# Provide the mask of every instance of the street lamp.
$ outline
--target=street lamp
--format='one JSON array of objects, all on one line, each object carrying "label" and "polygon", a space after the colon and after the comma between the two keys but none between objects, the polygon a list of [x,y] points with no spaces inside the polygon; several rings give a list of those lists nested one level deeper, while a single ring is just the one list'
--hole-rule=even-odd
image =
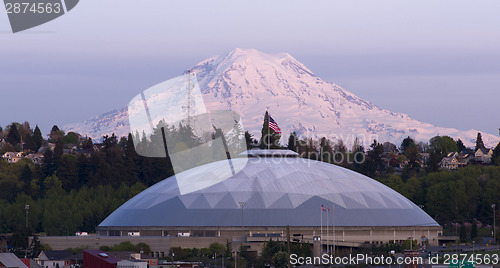
[{"label": "street lamp", "polygon": [[244,235],[244,207],[246,203],[247,202],[238,202],[241,207],[242,211],[242,235]]},{"label": "street lamp", "polygon": [[475,241],[472,241],[473,247],[473,251],[472,256],[474,261],[474,255],[475,245]]},{"label": "street lamp", "polygon": [[496,204],[492,204],[491,206],[493,210],[493,242],[496,243],[496,225],[495,214],[495,210]]}]

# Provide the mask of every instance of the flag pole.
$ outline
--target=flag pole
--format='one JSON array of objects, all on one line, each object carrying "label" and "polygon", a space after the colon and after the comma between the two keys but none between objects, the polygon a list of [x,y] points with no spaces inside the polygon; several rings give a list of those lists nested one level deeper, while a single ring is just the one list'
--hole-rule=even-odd
[{"label": "flag pole", "polygon": [[269,111],[268,114],[268,137],[267,135],[268,143],[268,151],[270,148],[270,119],[271,117]]},{"label": "flag pole", "polygon": [[332,233],[333,237],[333,252],[332,254],[335,258],[335,209],[334,205],[335,206],[333,202],[332,203],[332,223],[333,235]]},{"label": "flag pole", "polygon": [[326,226],[327,238],[326,242],[327,254],[329,254],[329,233],[328,229],[329,229],[328,225],[329,225],[328,223],[329,219],[328,221],[329,215],[329,207],[327,204],[327,219],[326,219],[327,221]]},{"label": "flag pole", "polygon": [[321,221],[320,236],[320,241],[321,249],[321,253],[323,252],[322,247],[323,243],[322,236],[322,226],[323,228],[322,223],[322,214],[323,210],[322,208],[324,207],[321,207],[320,212],[321,217]]}]

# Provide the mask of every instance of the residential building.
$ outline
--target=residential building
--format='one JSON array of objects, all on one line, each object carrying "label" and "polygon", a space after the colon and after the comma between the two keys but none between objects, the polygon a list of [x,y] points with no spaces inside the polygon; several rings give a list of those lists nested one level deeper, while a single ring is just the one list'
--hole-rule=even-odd
[{"label": "residential building", "polygon": [[457,157],[455,156],[450,156],[448,157],[444,157],[439,164],[442,169],[454,170],[458,169],[459,165],[459,161]]},{"label": "residential building", "polygon": [[149,267],[147,262],[146,261],[138,260],[130,259],[132,260],[122,260],[118,262],[116,267],[119,268],[147,268]]},{"label": "residential building", "polygon": [[30,160],[35,164],[37,165],[41,165],[43,163],[44,155],[43,153],[30,153],[32,154],[28,154],[25,158],[29,159]]},{"label": "residential building", "polygon": [[68,250],[46,250],[41,252],[36,260],[38,264],[39,264],[43,267],[47,267],[47,268],[59,266],[60,267],[70,266],[77,263],[82,259],[81,255],[75,255],[72,251]]},{"label": "residential building", "polygon": [[[158,264],[158,258],[152,257],[150,255],[142,253],[136,253],[131,255],[132,258],[138,260],[146,261],[147,262],[149,266],[157,266]],[[159,257],[160,253],[158,251],[157,256]]]},{"label": "residential building", "polygon": [[106,253],[100,250],[86,250],[84,251],[83,252],[83,263],[84,267],[101,268],[116,268],[118,263],[118,262],[122,261],[120,259],[109,255]]},{"label": "residential building", "polygon": [[23,158],[23,153],[21,152],[7,152],[3,154],[2,157],[4,159],[9,163],[16,163]]},{"label": "residential building", "polygon": [[197,268],[201,267],[202,263],[200,262],[190,262],[176,261],[172,262],[166,261],[162,261],[159,263],[159,267],[172,268],[174,267],[179,268]]},{"label": "residential building", "polygon": [[464,152],[459,153],[457,152],[450,152],[447,156],[443,158],[439,164],[441,169],[455,170],[459,168],[459,167],[463,167],[468,165],[472,158],[472,155]]},{"label": "residential building", "polygon": [[0,253],[0,267],[15,268],[28,268],[17,256],[12,253]]},{"label": "residential building", "polygon": [[486,164],[490,164],[492,159],[493,151],[492,149],[480,148],[475,152],[475,161],[478,163]]}]

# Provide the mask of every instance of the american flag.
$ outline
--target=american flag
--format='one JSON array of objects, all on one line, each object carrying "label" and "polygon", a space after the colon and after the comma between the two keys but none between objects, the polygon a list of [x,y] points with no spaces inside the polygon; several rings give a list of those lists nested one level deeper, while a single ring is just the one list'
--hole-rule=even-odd
[{"label": "american flag", "polygon": [[321,209],[322,211],[326,211],[326,210],[323,205],[321,205]]},{"label": "american flag", "polygon": [[270,128],[276,132],[274,133],[281,134],[281,130],[278,125],[270,115],[269,117],[269,128]]}]

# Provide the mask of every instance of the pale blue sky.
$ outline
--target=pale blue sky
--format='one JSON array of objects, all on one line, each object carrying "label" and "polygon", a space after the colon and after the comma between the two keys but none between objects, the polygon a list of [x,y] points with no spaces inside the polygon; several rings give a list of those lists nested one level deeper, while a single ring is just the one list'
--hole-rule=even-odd
[{"label": "pale blue sky", "polygon": [[446,127],[452,127],[465,130],[473,128],[496,135],[500,126],[499,112],[500,86],[500,1],[443,1],[427,0],[405,1],[198,1],[178,1],[82,0],[75,8],[63,17],[28,31],[12,34],[4,11],[0,9],[0,124],[4,126],[14,121],[29,121],[42,127],[45,132],[54,124],[62,125],[80,121],[125,105],[140,91],[179,74],[196,63],[212,55],[225,54],[236,47],[255,48],[264,52],[288,52],[325,80],[334,82],[363,98],[392,111],[406,113],[419,120]]}]

